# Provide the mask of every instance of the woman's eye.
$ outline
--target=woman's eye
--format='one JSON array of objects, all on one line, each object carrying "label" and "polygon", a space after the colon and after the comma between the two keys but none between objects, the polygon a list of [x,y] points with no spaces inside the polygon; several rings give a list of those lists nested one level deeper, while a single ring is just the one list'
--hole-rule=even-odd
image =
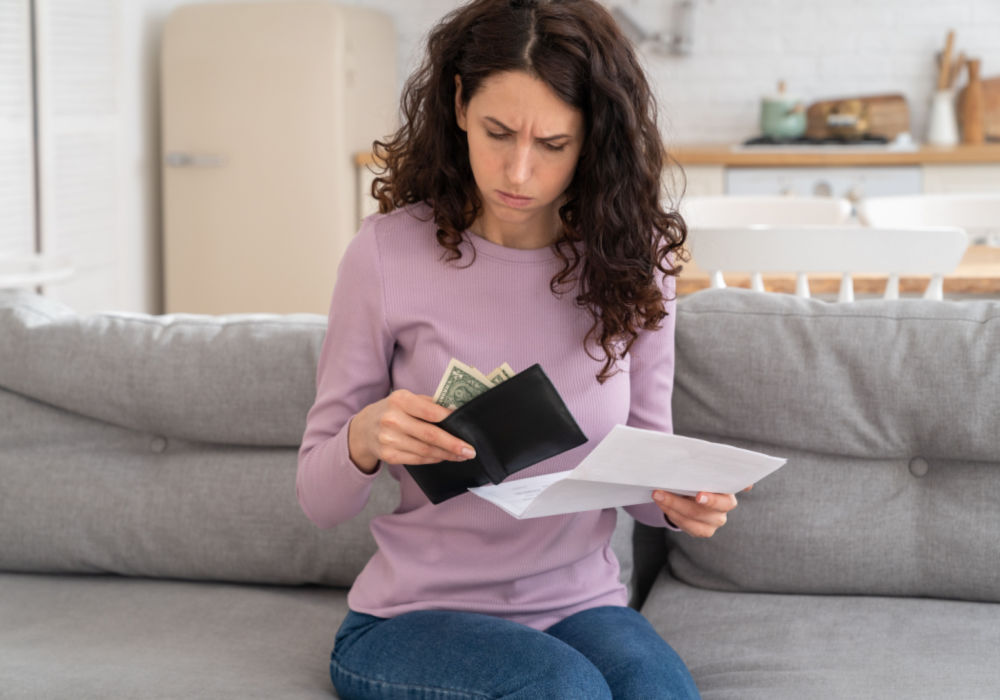
[{"label": "woman's eye", "polygon": [[[504,140],[510,138],[511,134],[507,132],[496,132],[488,130],[486,132],[489,138],[496,140]],[[551,152],[562,152],[566,147],[565,143],[556,145],[551,143],[543,142],[542,144],[545,149]]]}]

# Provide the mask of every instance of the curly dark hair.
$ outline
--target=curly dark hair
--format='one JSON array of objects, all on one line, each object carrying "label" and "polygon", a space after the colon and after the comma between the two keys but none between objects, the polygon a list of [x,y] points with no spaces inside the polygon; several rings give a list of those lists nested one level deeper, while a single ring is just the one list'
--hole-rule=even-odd
[{"label": "curly dark hair", "polygon": [[597,380],[602,383],[614,373],[617,361],[626,355],[641,330],[656,330],[667,313],[660,277],[678,274],[687,230],[680,214],[661,205],[661,176],[666,158],[657,126],[655,101],[632,47],[608,12],[594,0],[475,0],[449,13],[430,33],[425,61],[404,85],[401,103],[401,127],[384,141],[374,141],[375,156],[383,165],[371,187],[382,214],[409,204],[427,202],[432,208],[438,239],[450,260],[459,259],[463,234],[479,216],[482,205],[471,168],[466,134],[457,127],[455,116],[455,75],[460,76],[465,105],[488,77],[501,72],[522,71],[546,83],[563,101],[582,112],[584,120],[584,139],[577,166],[559,213],[563,229],[554,247],[564,266],[551,280],[552,293],[561,294],[578,281],[576,303],[588,309],[595,322],[582,342],[597,342],[606,356]]}]

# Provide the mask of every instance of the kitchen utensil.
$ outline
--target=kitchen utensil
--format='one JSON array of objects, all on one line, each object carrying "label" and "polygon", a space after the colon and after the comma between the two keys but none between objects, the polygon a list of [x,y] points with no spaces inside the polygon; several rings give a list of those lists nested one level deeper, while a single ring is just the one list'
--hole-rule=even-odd
[{"label": "kitchen utensil", "polygon": [[763,134],[768,137],[780,140],[786,140],[799,138],[806,132],[806,126],[805,105],[800,99],[788,96],[785,91],[785,82],[781,80],[778,84],[778,91],[776,95],[764,97],[761,102],[760,128]]},{"label": "kitchen utensil", "polygon": [[950,73],[952,68],[952,53],[954,48],[955,34],[954,30],[949,30],[947,35],[945,48],[941,55],[941,60],[939,68],[937,84],[937,91],[945,90],[949,88]]},{"label": "kitchen utensil", "polygon": [[[849,138],[855,139],[867,136],[877,136],[892,140],[902,133],[910,131],[909,109],[905,97],[900,94],[873,95],[824,100],[813,103],[807,110],[807,138],[822,139],[834,137],[835,133],[849,133]],[[855,133],[851,134],[851,114],[856,115],[853,121]],[[829,124],[831,114],[835,124]]]},{"label": "kitchen utensil", "polygon": [[980,78],[980,59],[971,59],[967,61],[968,77],[968,83],[964,91],[964,99],[961,104],[959,114],[961,129],[962,143],[971,144],[981,144],[984,140],[984,112],[982,84]]},{"label": "kitchen utensil", "polygon": [[[982,92],[983,118],[983,135],[985,141],[1000,141],[1000,75],[980,80]],[[966,98],[967,87],[960,92],[958,99],[960,118],[964,113],[963,104]]]},{"label": "kitchen utensil", "polygon": [[953,62],[952,68],[949,74],[948,83],[948,88],[951,89],[955,88],[959,76],[963,68],[965,67],[968,60],[965,53],[960,51],[957,60]]}]

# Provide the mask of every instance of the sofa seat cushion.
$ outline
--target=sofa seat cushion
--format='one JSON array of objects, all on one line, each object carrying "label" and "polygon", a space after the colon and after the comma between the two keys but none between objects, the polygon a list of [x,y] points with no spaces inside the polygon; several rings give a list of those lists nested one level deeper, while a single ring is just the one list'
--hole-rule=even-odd
[{"label": "sofa seat cushion", "polygon": [[929,599],[864,596],[830,596],[718,592],[693,587],[673,579],[664,571],[641,609],[687,664],[705,700],[737,699],[880,698],[961,698],[969,700],[1000,698],[1000,604]]},{"label": "sofa seat cushion", "polygon": [[347,609],[345,591],[328,588],[293,588],[164,581],[97,576],[53,576],[2,574],[0,578],[0,695],[8,699],[73,697],[79,700],[115,698],[311,698],[328,700],[333,692],[327,669],[335,633]]}]

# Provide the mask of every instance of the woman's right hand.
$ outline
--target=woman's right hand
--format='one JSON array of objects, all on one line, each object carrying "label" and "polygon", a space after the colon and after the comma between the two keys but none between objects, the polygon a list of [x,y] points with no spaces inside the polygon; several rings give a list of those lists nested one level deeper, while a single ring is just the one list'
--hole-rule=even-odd
[{"label": "woman's right hand", "polygon": [[464,461],[475,456],[474,448],[434,424],[448,416],[453,410],[436,404],[430,396],[415,394],[406,390],[396,390],[386,398],[366,406],[350,421],[348,437],[350,458],[362,472],[373,473],[379,461],[395,464],[428,464],[444,461]]}]

